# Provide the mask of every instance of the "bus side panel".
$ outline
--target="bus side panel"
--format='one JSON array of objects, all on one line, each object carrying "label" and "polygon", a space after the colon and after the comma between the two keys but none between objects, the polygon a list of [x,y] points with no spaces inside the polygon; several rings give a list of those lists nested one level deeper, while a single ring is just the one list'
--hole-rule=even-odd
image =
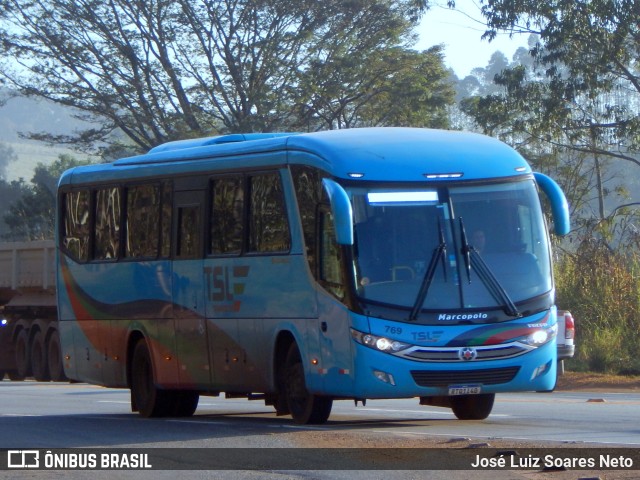
[{"label": "bus side panel", "polygon": [[172,377],[169,371],[163,384],[167,387],[173,385],[189,388],[206,389],[211,385],[211,374],[210,361],[208,353],[207,324],[205,313],[203,274],[202,259],[173,261],[173,289],[175,328],[176,355],[178,363],[178,376]]},{"label": "bus side panel", "polygon": [[321,393],[338,396],[352,396],[354,383],[354,372],[352,342],[350,332],[351,314],[345,306],[321,288],[318,293],[319,319],[321,326],[320,342],[322,355],[320,369],[322,376]]},{"label": "bus side panel", "polygon": [[177,376],[175,357],[175,338],[172,314],[173,310],[170,296],[171,268],[169,262],[105,263],[85,265],[76,264],[61,255],[58,288],[59,315],[61,322],[61,342],[64,356],[72,356],[65,363],[70,378],[108,386],[126,386],[127,339],[133,330],[137,330],[147,337],[157,369],[159,383],[164,383]]},{"label": "bus side panel", "polygon": [[[264,338],[273,338],[275,332],[294,322],[301,331],[301,335],[304,339],[307,329],[317,329],[317,311],[315,291],[309,275],[306,259],[301,255],[271,255],[267,256],[248,256],[236,258],[220,258],[205,260],[205,276],[206,310],[209,326],[209,343],[212,347],[211,353],[214,382],[217,389],[235,391],[264,391],[271,388],[273,380],[273,345],[266,342]],[[305,351],[306,346],[300,345],[301,351]]]}]

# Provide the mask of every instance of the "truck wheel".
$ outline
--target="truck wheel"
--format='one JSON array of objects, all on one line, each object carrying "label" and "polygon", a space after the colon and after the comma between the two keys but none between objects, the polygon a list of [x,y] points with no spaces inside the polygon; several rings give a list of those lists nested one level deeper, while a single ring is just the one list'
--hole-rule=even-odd
[{"label": "truck wheel", "polygon": [[17,375],[24,378],[31,376],[32,372],[31,365],[31,357],[28,334],[26,330],[22,329],[19,333],[16,339],[15,350]]},{"label": "truck wheel", "polygon": [[35,334],[31,346],[31,364],[34,378],[38,381],[43,382],[50,380],[49,371],[47,361],[47,353],[46,344],[43,332],[39,330]]},{"label": "truck wheel", "polygon": [[6,372],[4,370],[0,370],[0,380],[1,382],[4,378]]},{"label": "truck wheel", "polygon": [[450,398],[452,411],[459,420],[482,420],[487,418],[491,412],[495,398],[495,394],[481,394],[477,395],[467,395],[453,396]]},{"label": "truck wheel", "polygon": [[154,379],[153,365],[148,347],[145,340],[141,338],[136,345],[133,354],[131,368],[131,393],[132,409],[139,412],[141,416],[146,418],[167,416],[171,414],[173,405],[171,395],[171,391],[159,389],[155,384]]},{"label": "truck wheel", "polygon": [[55,329],[50,336],[48,344],[47,356],[50,376],[52,381],[66,381],[67,379],[64,371],[59,334]]},{"label": "truck wheel", "polygon": [[306,387],[304,369],[300,353],[297,346],[294,342],[289,349],[285,364],[285,394],[289,410],[295,422],[299,424],[321,424],[326,422],[330,415],[333,399],[329,397],[314,395],[309,393]]}]

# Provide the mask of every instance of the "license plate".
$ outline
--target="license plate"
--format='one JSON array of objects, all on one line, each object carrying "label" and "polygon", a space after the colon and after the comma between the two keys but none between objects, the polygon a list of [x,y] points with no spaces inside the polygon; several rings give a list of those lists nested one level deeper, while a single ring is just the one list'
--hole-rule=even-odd
[{"label": "license plate", "polygon": [[453,385],[449,387],[448,393],[450,396],[461,395],[469,395],[480,394],[482,390],[481,385]]}]

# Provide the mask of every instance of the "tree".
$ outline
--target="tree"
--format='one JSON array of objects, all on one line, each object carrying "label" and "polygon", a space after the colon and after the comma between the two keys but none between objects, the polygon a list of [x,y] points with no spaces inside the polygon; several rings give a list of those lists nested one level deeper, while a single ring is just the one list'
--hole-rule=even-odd
[{"label": "tree", "polygon": [[[326,69],[318,66],[333,65],[336,58],[351,59],[362,64],[376,52],[407,46],[411,30],[427,7],[426,0],[301,0],[294,2],[283,0],[72,0],[0,0],[0,34],[3,39],[0,50],[0,77],[25,94],[39,96],[78,109],[80,115],[101,125],[68,137],[37,136],[45,139],[90,145],[107,140],[112,132],[119,130],[139,149],[144,150],[168,140],[224,132],[279,130],[298,123],[296,113],[301,111],[302,99],[312,97],[301,88],[309,83],[331,91],[323,82]],[[379,76],[378,71],[352,69],[353,74]],[[362,78],[362,86],[372,82]]]},{"label": "tree", "polygon": [[[303,128],[311,130],[344,128],[368,126],[405,126],[443,128],[449,127],[447,107],[454,103],[455,90],[443,62],[442,46],[437,46],[422,52],[399,47],[382,49],[374,52],[366,58],[354,58],[347,54],[333,59],[328,62],[315,62],[306,73],[303,80],[305,96],[300,99],[299,114]],[[321,84],[316,83],[321,78]]]},{"label": "tree", "polygon": [[6,175],[6,171],[9,164],[17,160],[17,156],[13,148],[3,143],[0,143],[0,179],[4,179]]},{"label": "tree", "polygon": [[6,239],[14,241],[49,239],[54,238],[56,194],[58,180],[64,171],[75,166],[88,164],[88,161],[80,161],[69,155],[59,155],[58,160],[48,166],[40,163],[36,166],[31,183],[27,184],[23,179],[12,182],[10,187],[13,194],[13,200],[6,201],[9,205],[4,216],[4,222],[9,229],[2,236]]},{"label": "tree", "polygon": [[533,153],[533,158],[554,156],[558,164],[557,170],[574,173],[566,178],[568,186],[579,171],[590,180],[584,187],[594,194],[592,202],[588,203],[577,223],[583,227],[580,237],[586,239],[594,235],[604,240],[610,247],[624,240],[621,236],[622,231],[636,235],[626,227],[636,214],[631,207],[638,206],[637,199],[629,198],[629,183],[625,186],[619,181],[615,184],[610,181],[615,175],[630,177],[640,164],[640,116],[640,79],[636,62],[640,55],[639,3],[630,1],[591,0],[543,2],[484,0],[482,10],[489,25],[485,37],[492,38],[500,31],[536,33],[536,43],[530,43],[530,54],[534,63],[527,65],[512,65],[495,76],[495,84],[503,90],[478,98],[465,100],[463,107],[485,130]]},{"label": "tree", "polygon": [[[640,55],[640,4],[633,0],[561,0],[554,2],[484,0],[482,10],[487,20],[488,29],[484,36],[492,39],[499,30],[530,32],[539,36],[539,41],[530,51],[545,77],[548,87],[538,113],[548,117],[561,127],[567,138],[567,144],[574,143],[574,149],[622,159],[640,166],[634,155],[640,150],[640,119],[637,114],[640,104],[640,72],[636,66]],[[516,79],[504,83],[514,90],[524,86]]]}]

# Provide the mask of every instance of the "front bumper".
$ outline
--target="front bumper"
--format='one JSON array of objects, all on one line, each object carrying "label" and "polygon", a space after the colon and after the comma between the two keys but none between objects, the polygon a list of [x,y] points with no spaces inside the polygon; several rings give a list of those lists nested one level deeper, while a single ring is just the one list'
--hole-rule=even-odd
[{"label": "front bumper", "polygon": [[557,365],[555,352],[556,346],[554,341],[517,357],[502,360],[482,361],[434,362],[417,362],[376,351],[358,344],[356,346],[354,385],[356,398],[403,398],[427,396],[448,396],[452,386],[480,385],[483,393],[491,393],[552,390],[555,386]]}]

